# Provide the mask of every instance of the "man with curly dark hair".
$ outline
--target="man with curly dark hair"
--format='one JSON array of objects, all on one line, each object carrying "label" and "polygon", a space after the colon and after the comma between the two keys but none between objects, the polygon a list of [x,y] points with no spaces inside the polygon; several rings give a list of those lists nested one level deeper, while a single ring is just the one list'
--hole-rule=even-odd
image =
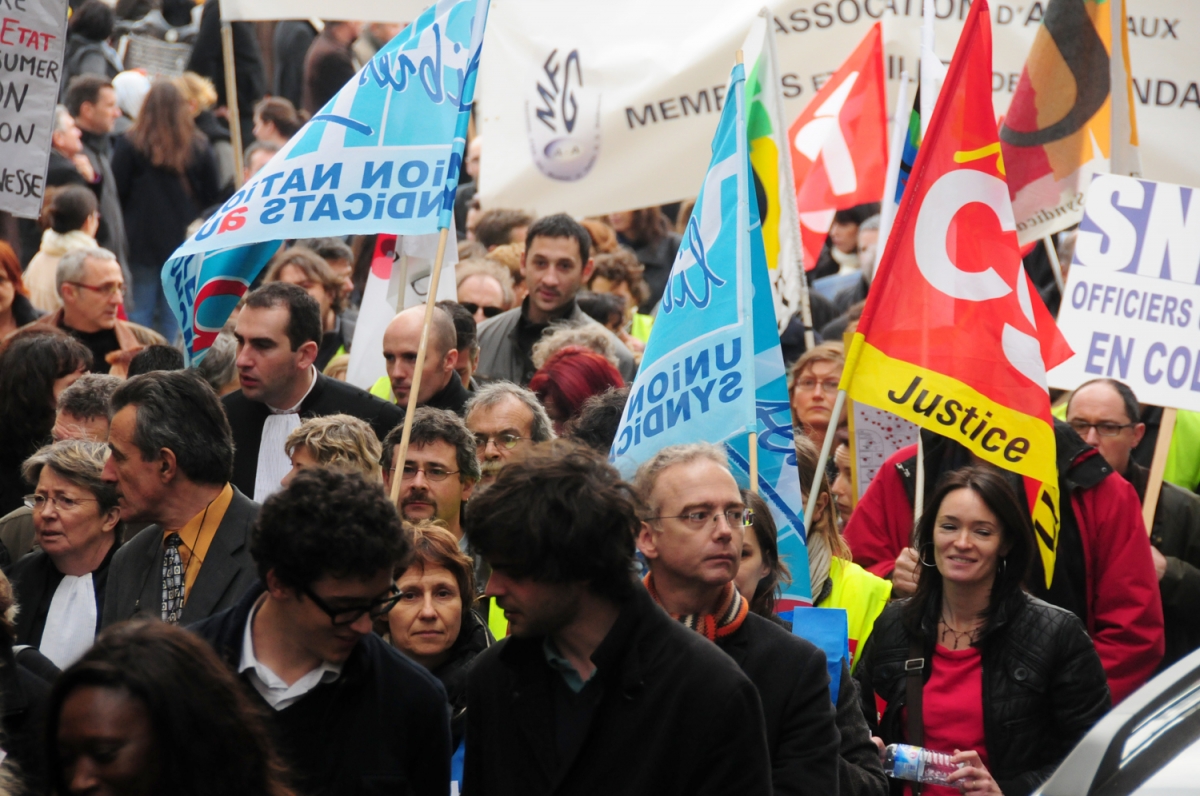
[{"label": "man with curly dark hair", "polygon": [[472,545],[492,567],[485,594],[496,599],[509,622],[510,636],[477,656],[469,677],[464,792],[473,794],[548,793],[746,794],[771,794],[769,761],[761,704],[752,684],[727,655],[659,610],[633,576],[634,532],[640,526],[632,490],[597,453],[562,440],[545,444],[502,470],[494,483],[472,498],[465,529]]},{"label": "man with curly dark hair", "polygon": [[309,467],[266,501],[252,535],[251,550],[262,580],[232,608],[193,627],[242,679],[250,696],[267,710],[281,756],[293,773],[298,793],[401,792],[444,796],[449,786],[450,738],[446,694],[438,680],[373,634],[373,621],[387,615],[399,598],[393,575],[411,554],[411,538],[381,487],[358,474]]}]

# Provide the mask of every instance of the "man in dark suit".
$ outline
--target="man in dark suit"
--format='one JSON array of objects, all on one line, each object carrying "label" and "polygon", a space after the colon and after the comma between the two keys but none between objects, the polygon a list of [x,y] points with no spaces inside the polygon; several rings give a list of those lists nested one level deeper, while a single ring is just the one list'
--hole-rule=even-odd
[{"label": "man in dark suit", "polygon": [[296,285],[276,281],[249,293],[234,329],[238,345],[237,365],[242,389],[225,396],[223,401],[236,445],[232,483],[260,503],[280,488],[282,479],[292,468],[284,446],[288,435],[305,418],[341,413],[352,415],[368,423],[381,440],[403,420],[403,410],[358,388],[320,374],[314,366],[322,334],[319,303]]},{"label": "man in dark suit", "polygon": [[217,396],[208,385],[191,371],[156,371],[129,380],[112,395],[109,440],[110,455],[102,478],[117,486],[123,519],[154,523],[135,536],[112,557],[106,588],[102,628],[142,613],[175,623],[195,622],[233,605],[256,578],[249,547],[249,533],[260,508],[229,483],[233,459],[233,437]]},{"label": "man in dark suit", "polygon": [[[615,470],[595,452],[562,441],[543,444],[521,460],[507,465],[493,484],[472,499],[466,518],[466,535],[492,569],[485,594],[496,599],[509,622],[510,636],[477,656],[469,674],[464,792],[482,796],[513,793],[702,795],[729,794],[752,796],[772,793],[763,710],[754,686],[727,655],[662,612],[631,575],[638,519],[632,494]],[[837,793],[836,768],[832,780],[821,778],[825,793]]]},{"label": "man in dark suit", "polygon": [[[670,615],[727,653],[753,682],[761,698],[770,753],[774,793],[825,795],[839,791],[839,737],[824,654],[811,644],[749,610],[748,601],[740,595],[733,582],[739,568],[747,520],[752,520],[721,448],[703,443],[667,447],[639,468],[634,485],[648,514],[641,524],[636,543],[651,568],[645,582],[649,593]],[[872,747],[868,732],[861,733],[861,741]],[[877,785],[883,786],[881,770],[876,765]]]}]

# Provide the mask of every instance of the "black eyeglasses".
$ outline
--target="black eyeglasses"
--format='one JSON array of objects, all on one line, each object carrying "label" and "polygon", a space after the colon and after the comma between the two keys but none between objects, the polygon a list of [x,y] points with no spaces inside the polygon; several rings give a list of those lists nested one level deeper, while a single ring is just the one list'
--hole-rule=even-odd
[{"label": "black eyeglasses", "polygon": [[1081,437],[1086,436],[1090,428],[1095,428],[1100,437],[1117,437],[1123,429],[1135,427],[1136,423],[1121,424],[1114,422],[1105,422],[1091,423],[1081,420],[1075,420],[1068,423]]},{"label": "black eyeglasses", "polygon": [[481,433],[477,433],[474,435],[478,452],[485,450],[489,442],[493,442],[497,447],[512,450],[516,446],[518,442],[526,438],[511,433],[503,432],[495,435],[489,435]]},{"label": "black eyeglasses", "polygon": [[752,509],[746,508],[740,509],[730,509],[724,512],[704,510],[699,510],[680,515],[652,517],[646,519],[650,521],[668,519],[681,519],[694,530],[702,530],[711,523],[715,525],[719,522],[719,518],[724,517],[730,528],[738,526],[748,527],[753,525],[755,515]]},{"label": "black eyeglasses", "polygon": [[502,308],[493,306],[485,306],[481,307],[473,302],[459,302],[460,306],[466,309],[473,315],[481,309],[486,318],[491,318],[505,311]]},{"label": "black eyeglasses", "polygon": [[346,626],[354,623],[365,614],[369,614],[372,620],[378,619],[387,615],[400,599],[401,595],[398,589],[393,586],[385,597],[372,602],[351,607],[341,607],[335,608],[331,606],[305,585],[301,590],[314,604],[330,617],[333,626]]}]

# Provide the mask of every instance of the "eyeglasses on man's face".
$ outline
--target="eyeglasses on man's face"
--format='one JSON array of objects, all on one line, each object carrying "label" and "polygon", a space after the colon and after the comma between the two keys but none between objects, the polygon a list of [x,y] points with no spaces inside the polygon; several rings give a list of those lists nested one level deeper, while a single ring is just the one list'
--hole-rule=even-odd
[{"label": "eyeglasses on man's face", "polygon": [[1125,429],[1135,427],[1135,423],[1120,424],[1112,421],[1104,421],[1096,423],[1092,423],[1082,420],[1069,421],[1069,425],[1082,437],[1086,437],[1090,428],[1094,428],[1099,436],[1104,437],[1116,437]]},{"label": "eyeglasses on man's face", "polygon": [[364,614],[368,614],[372,620],[379,619],[387,615],[400,599],[401,595],[398,589],[393,586],[384,597],[368,603],[360,603],[356,605],[346,605],[332,606],[306,586],[300,589],[315,605],[328,615],[333,625],[341,627],[350,625],[359,620]]},{"label": "eyeglasses on man's face", "polygon": [[406,463],[402,469],[402,479],[406,481],[415,479],[418,473],[422,473],[427,481],[441,482],[450,476],[458,474],[460,471],[451,471],[440,465],[432,464],[427,464],[421,467],[411,463]]},{"label": "eyeglasses on man's face", "polygon": [[481,306],[472,302],[459,302],[459,304],[473,315],[482,309],[483,315],[487,318],[491,318],[504,312],[503,308],[492,306]]},{"label": "eyeglasses on man's face", "polygon": [[477,433],[474,435],[478,452],[486,449],[489,442],[493,442],[498,448],[503,448],[509,450],[515,448],[518,442],[526,438],[508,432],[504,432],[494,435],[489,435],[481,433]]},{"label": "eyeglasses on man's face", "polygon": [[66,283],[106,297],[119,296],[123,297],[126,293],[126,286],[122,283],[117,282],[98,285],[90,285],[85,283],[74,281],[68,281]]},{"label": "eyeglasses on man's face", "polygon": [[722,512],[703,509],[694,511],[679,515],[651,517],[650,520],[678,519],[694,530],[701,530],[710,525],[715,525],[719,523],[720,518],[724,518],[726,522],[731,528],[738,526],[748,527],[753,525],[755,515],[752,509],[746,508],[735,509],[731,508]]}]

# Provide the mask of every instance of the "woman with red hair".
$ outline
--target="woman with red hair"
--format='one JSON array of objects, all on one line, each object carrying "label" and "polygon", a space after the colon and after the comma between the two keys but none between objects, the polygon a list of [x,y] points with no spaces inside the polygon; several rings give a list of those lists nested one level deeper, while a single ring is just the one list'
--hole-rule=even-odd
[{"label": "woman with red hair", "polygon": [[19,260],[11,247],[0,240],[0,340],[20,327],[37,319],[40,314],[32,305],[28,298],[28,294],[24,285]]},{"label": "woman with red hair", "polygon": [[567,346],[551,355],[533,377],[529,384],[529,389],[536,393],[554,424],[556,432],[561,435],[567,422],[578,414],[584,403],[589,397],[602,393],[611,388],[623,387],[624,383],[619,371],[603,356],[581,346]]}]

